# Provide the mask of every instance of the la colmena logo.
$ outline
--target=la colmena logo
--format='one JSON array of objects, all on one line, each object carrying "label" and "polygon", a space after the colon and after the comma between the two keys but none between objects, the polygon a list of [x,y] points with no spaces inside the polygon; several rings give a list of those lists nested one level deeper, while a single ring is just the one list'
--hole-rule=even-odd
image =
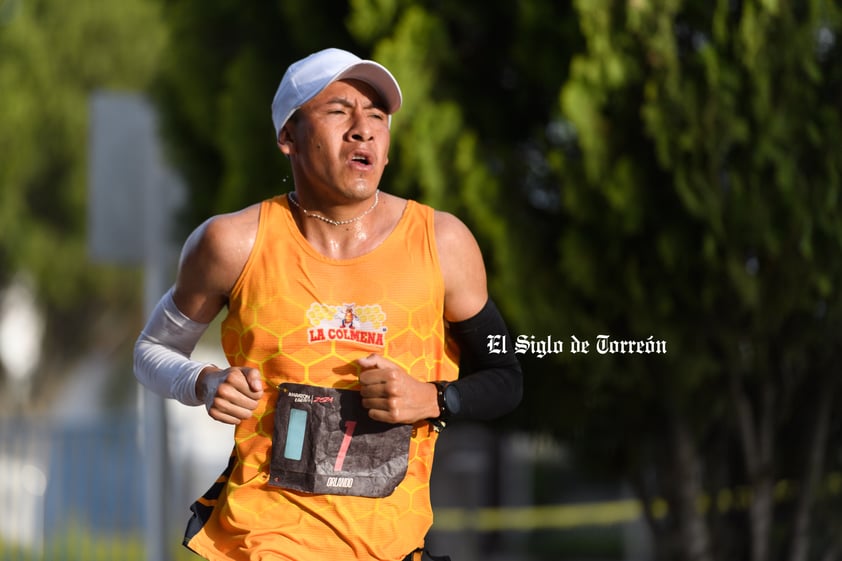
[{"label": "la colmena logo", "polygon": [[311,326],[308,330],[308,343],[312,344],[331,341],[350,341],[373,346],[384,347],[384,335],[387,330],[385,325],[386,315],[379,304],[359,306],[353,303],[345,303],[337,305],[328,305],[320,303],[313,303],[306,313]]}]

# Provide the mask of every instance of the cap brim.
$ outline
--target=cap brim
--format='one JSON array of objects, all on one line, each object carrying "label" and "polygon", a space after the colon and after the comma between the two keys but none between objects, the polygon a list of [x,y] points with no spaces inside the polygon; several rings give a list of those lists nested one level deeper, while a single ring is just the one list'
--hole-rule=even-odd
[{"label": "cap brim", "polygon": [[350,66],[339,73],[332,81],[344,79],[356,79],[364,82],[372,86],[380,96],[386,112],[390,115],[398,111],[402,103],[402,96],[400,88],[395,78],[384,66],[372,61],[361,61]]}]

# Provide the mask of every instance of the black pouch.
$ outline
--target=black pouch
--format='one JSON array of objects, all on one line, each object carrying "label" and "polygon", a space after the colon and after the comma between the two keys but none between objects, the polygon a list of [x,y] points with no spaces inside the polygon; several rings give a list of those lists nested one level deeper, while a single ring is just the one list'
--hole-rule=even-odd
[{"label": "black pouch", "polygon": [[279,385],[279,395],[275,413],[269,485],[308,493],[373,497],[389,496],[406,475],[412,426],[383,423],[370,419],[367,411],[362,407],[360,393],[356,391],[288,383]]}]

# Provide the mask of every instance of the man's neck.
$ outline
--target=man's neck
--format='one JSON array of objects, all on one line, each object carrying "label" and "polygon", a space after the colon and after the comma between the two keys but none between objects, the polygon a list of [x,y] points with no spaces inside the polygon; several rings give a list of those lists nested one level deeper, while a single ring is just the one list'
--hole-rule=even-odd
[{"label": "man's neck", "polygon": [[328,258],[340,260],[356,258],[373,250],[383,242],[394,229],[402,215],[406,200],[380,193],[376,205],[366,207],[371,209],[357,219],[348,219],[343,223],[334,219],[326,220],[316,217],[317,212],[303,209],[291,202],[290,207],[300,232],[316,251]]}]

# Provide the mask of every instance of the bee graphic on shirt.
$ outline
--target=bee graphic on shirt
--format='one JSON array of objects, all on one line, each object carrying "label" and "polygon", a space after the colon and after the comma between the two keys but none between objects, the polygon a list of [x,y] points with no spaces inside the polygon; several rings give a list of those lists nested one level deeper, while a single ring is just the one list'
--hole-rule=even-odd
[{"label": "bee graphic on shirt", "polygon": [[350,306],[346,306],[343,316],[341,320],[341,327],[345,328],[354,329],[359,322],[359,317],[355,314],[353,306],[349,305]]}]

